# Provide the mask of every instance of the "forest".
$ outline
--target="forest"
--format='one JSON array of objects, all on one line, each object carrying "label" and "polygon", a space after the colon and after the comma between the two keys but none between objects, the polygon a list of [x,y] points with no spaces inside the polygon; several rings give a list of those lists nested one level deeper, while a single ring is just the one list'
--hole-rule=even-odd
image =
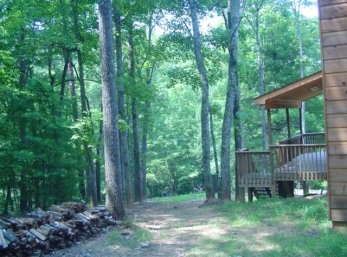
[{"label": "forest", "polygon": [[[315,8],[315,2],[304,0],[160,0],[98,0],[4,0],[0,5],[0,214],[24,213],[38,207],[45,209],[51,205],[67,201],[84,201],[93,206],[105,202],[115,187],[119,198],[117,203],[129,206],[146,198],[190,193],[205,190],[207,198],[214,198],[217,191],[222,199],[231,199],[235,186],[234,151],[246,147],[253,150],[267,149],[265,112],[253,104],[253,98],[321,70],[321,62],[318,18],[303,11],[309,7]],[[323,98],[314,98],[305,103],[305,132],[324,132]],[[272,112],[275,140],[286,137],[285,111]],[[110,113],[104,97],[115,99],[111,108],[117,115]],[[293,112],[291,123],[299,129],[298,113]],[[118,158],[113,166],[109,164],[109,152]],[[116,185],[108,184],[109,177],[114,178]],[[106,80],[110,83],[105,91]]]}]

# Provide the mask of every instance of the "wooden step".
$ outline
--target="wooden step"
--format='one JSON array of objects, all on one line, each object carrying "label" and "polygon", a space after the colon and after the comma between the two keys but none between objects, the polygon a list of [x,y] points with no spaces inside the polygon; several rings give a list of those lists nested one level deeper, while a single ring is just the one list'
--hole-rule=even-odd
[{"label": "wooden step", "polygon": [[252,188],[252,192],[256,198],[268,198],[272,196],[271,189],[272,188]]}]

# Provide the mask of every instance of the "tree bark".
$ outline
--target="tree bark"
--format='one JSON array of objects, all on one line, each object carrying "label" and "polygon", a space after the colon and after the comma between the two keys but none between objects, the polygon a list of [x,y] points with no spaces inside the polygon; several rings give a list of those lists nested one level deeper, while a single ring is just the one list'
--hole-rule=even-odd
[{"label": "tree bark", "polygon": [[[140,153],[139,136],[138,120],[137,107],[137,100],[135,94],[131,98],[132,123],[133,137],[133,146],[134,160],[134,164],[135,184],[134,182],[135,190],[135,202],[142,202],[143,200],[142,180],[141,167]],[[130,47],[129,57],[130,61],[130,77],[133,82],[134,87],[136,85],[135,78],[135,53],[133,37],[133,23],[130,21],[128,42]]]},{"label": "tree bark", "polygon": [[220,181],[219,176],[220,178],[219,166],[217,150],[215,136],[214,132],[213,119],[213,114],[211,108],[212,107],[209,107],[210,125],[210,129],[212,142],[214,159],[215,163],[216,172],[216,176],[217,184],[216,182],[217,187],[213,189],[218,193],[218,198],[220,198]]},{"label": "tree bark", "polygon": [[[116,45],[117,73],[118,89],[118,97],[119,115],[123,122],[126,122],[125,94],[124,89],[124,70],[123,63],[122,40],[122,31],[121,18],[120,13],[118,7],[114,4],[114,19],[116,31],[116,39],[115,37]],[[134,202],[132,188],[131,173],[129,157],[128,138],[127,129],[120,129],[120,140],[121,156],[124,178],[125,176],[126,198],[127,207],[131,208]]]},{"label": "tree bark", "polygon": [[[259,19],[260,11],[264,5],[264,1],[259,1],[261,2],[255,2],[255,7],[256,11],[255,16],[255,20],[253,24],[249,19],[249,22],[255,34],[256,42],[257,55],[258,71],[258,91],[261,96],[265,93],[264,76],[264,61],[262,57],[261,44],[259,36]],[[263,150],[267,150],[267,132],[266,117],[265,110],[264,106],[261,106],[261,110],[262,132],[262,146]]]},{"label": "tree bark", "polygon": [[[85,157],[88,164],[87,175],[87,188],[88,196],[90,199],[90,203],[92,207],[98,206],[97,205],[96,183],[96,179],[93,158],[92,159],[93,153],[93,151],[86,140],[83,140],[83,144],[85,153]],[[77,51],[78,57],[79,72],[80,92],[82,111],[82,116],[84,119],[88,119],[88,117],[87,113],[90,113],[88,108],[87,107],[87,102],[85,90],[84,75],[83,65],[82,54],[80,50]]]},{"label": "tree bark", "polygon": [[114,57],[113,49],[114,49],[112,26],[111,0],[98,0],[99,30],[99,34],[102,77],[102,100],[104,119],[103,117],[104,139],[105,174],[106,188],[106,206],[115,218],[120,219],[126,218],[123,202],[121,170],[118,125],[118,117],[117,119],[118,110],[116,96]]},{"label": "tree bark", "polygon": [[69,87],[72,100],[72,113],[74,121],[77,121],[78,119],[78,107],[76,91],[75,83],[74,78],[74,72],[72,62],[71,53],[70,53],[68,66],[69,82]]},{"label": "tree bark", "polygon": [[146,178],[147,172],[146,168],[147,166],[147,160],[146,156],[147,152],[147,147],[148,127],[148,109],[150,108],[150,104],[147,100],[146,102],[146,108],[147,110],[145,115],[144,116],[144,120],[142,132],[141,149],[141,164],[142,184],[142,193],[143,199],[146,199],[147,197],[147,182]]},{"label": "tree bark", "polygon": [[[295,19],[296,29],[299,46],[300,69],[300,78],[304,78],[305,74],[304,73],[303,54],[303,46],[301,29],[300,18],[300,13],[299,11],[302,4],[302,0],[292,0],[292,9]],[[301,113],[302,134],[306,133],[306,116],[305,118],[306,107],[305,100],[302,104]]]},{"label": "tree bark", "polygon": [[200,76],[202,97],[201,102],[201,125],[202,147],[202,166],[204,178],[204,184],[206,192],[206,196],[207,200],[215,198],[211,174],[210,161],[210,147],[209,124],[209,88],[207,74],[202,53],[201,46],[201,38],[198,21],[197,14],[197,4],[195,0],[188,0],[190,12],[190,16],[192,21],[193,33],[193,39],[195,59]]},{"label": "tree bark", "polygon": [[[20,211],[23,212],[28,210],[28,199],[27,180],[28,168],[24,166],[21,171],[20,178]],[[26,149],[27,139],[26,140],[27,135],[26,122],[24,117],[25,111],[26,106],[21,106],[20,110],[21,114],[19,120],[19,128],[20,140],[22,149]],[[25,90],[26,85],[27,81],[26,75],[27,67],[23,53],[20,53],[19,60],[19,88],[21,91]],[[24,29],[22,29],[19,39],[20,43],[18,44],[20,45],[25,41]]]},{"label": "tree bark", "polygon": [[96,148],[96,160],[95,165],[96,183],[96,188],[97,202],[102,202],[101,185],[101,164],[102,152],[101,148],[102,144],[102,136],[103,132],[102,123],[101,121],[99,124],[99,130],[98,145]]},{"label": "tree bark", "polygon": [[231,129],[233,118],[235,103],[236,95],[239,89],[238,81],[237,68],[237,56],[238,50],[237,46],[238,38],[238,30],[240,18],[239,19],[240,2],[239,0],[231,1],[233,0],[228,0],[228,15],[227,22],[228,20],[227,28],[229,32],[229,40],[228,44],[229,58],[228,79],[227,90],[226,102],[224,115],[223,119],[222,130],[221,162],[221,200],[231,200],[231,166],[230,161],[231,155],[230,151],[231,137]]}]

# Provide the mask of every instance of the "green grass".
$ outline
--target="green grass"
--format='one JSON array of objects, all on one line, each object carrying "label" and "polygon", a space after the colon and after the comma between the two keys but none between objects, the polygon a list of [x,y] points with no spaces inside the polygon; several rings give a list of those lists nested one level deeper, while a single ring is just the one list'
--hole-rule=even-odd
[{"label": "green grass", "polygon": [[[195,226],[204,225],[211,230],[219,227],[229,232],[220,236],[211,233],[214,237],[203,235],[197,237],[193,247],[188,252],[189,257],[234,257],[238,256],[247,257],[340,257],[347,256],[347,232],[341,232],[331,229],[331,223],[328,219],[328,211],[327,196],[308,200],[302,197],[284,199],[276,197],[269,199],[264,199],[248,203],[232,202],[221,205],[211,205],[200,209],[191,215],[196,215]],[[157,198],[148,201],[159,204],[172,203],[179,203],[197,199],[205,199],[205,194],[190,194],[181,196]],[[134,238],[126,242],[130,248],[134,248],[141,242],[152,240],[149,232],[135,226]],[[204,217],[203,212],[208,213],[214,212],[220,219],[206,220],[199,220],[199,212]],[[172,228],[185,227],[184,214],[181,219],[171,223]],[[124,238],[115,232],[114,236],[109,238],[114,242],[121,240],[124,244]]]},{"label": "green grass", "polygon": [[[258,231],[266,230],[268,226],[279,232],[272,235],[266,235],[260,238],[261,243],[249,242],[236,235],[223,242],[206,240],[201,242],[203,246],[191,251],[189,256],[236,256],[251,257],[255,256],[260,257],[304,257],[322,257],[326,256],[337,257],[347,256],[347,233],[335,231],[331,229],[331,223],[328,219],[328,214],[327,197],[308,200],[304,198],[293,198],[283,199],[279,198],[265,199],[249,203],[229,203],[222,205],[211,207],[211,211],[217,212],[227,219],[231,230],[233,228]],[[288,231],[288,233],[280,233],[284,231]]]},{"label": "green grass", "polygon": [[143,242],[147,242],[151,240],[152,236],[149,231],[142,228],[138,227],[135,225],[133,225],[130,230],[131,230],[131,233],[129,237],[123,235],[122,236],[120,231],[116,230],[109,234],[108,238],[109,244],[115,246],[120,245],[129,249],[133,249],[137,247]]},{"label": "green grass", "polygon": [[191,194],[181,195],[169,197],[160,197],[152,198],[148,200],[149,202],[160,203],[180,203],[185,202],[190,200],[201,199],[205,198],[205,193],[200,193],[198,194]]}]

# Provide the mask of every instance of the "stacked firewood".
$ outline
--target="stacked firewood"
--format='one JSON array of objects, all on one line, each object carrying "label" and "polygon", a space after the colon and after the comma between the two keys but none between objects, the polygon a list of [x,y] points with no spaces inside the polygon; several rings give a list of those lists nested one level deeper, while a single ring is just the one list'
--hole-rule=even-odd
[{"label": "stacked firewood", "polygon": [[110,226],[114,227],[118,224],[113,218],[111,214],[106,208],[102,206],[91,208],[87,208],[84,203],[68,202],[61,205],[53,205],[48,211],[44,211],[39,208],[23,217],[18,218],[10,217],[0,217],[0,256],[5,257],[40,256],[47,254],[56,249],[61,249],[84,242],[87,239],[107,230]]}]

